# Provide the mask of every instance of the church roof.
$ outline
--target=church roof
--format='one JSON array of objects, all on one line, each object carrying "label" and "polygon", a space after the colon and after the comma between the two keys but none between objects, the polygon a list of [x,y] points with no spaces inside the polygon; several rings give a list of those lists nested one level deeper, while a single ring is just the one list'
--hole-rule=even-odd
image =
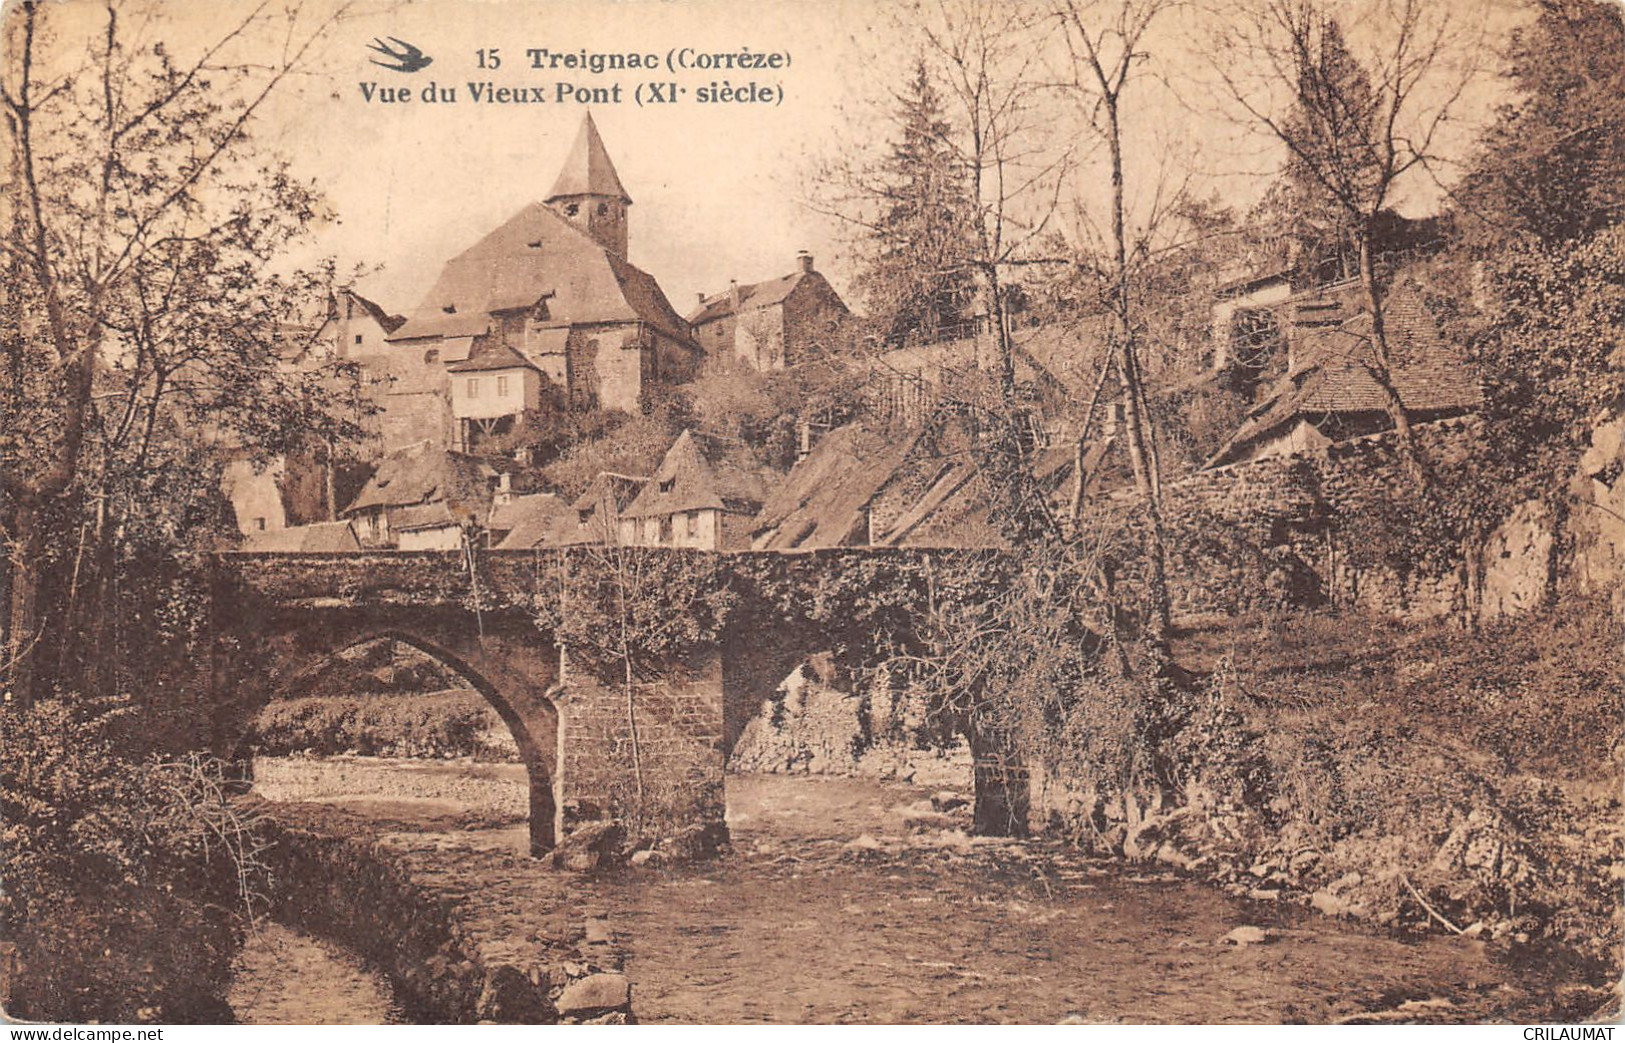
[{"label": "church roof", "polygon": [[600,323],[612,324],[640,321],[679,341],[690,341],[689,327],[676,313],[652,276],[619,257],[546,205],[534,202],[445,264],[438,279],[406,324],[387,339],[393,341],[484,332],[492,313],[533,307],[546,298],[546,325],[567,326]]},{"label": "church roof", "polygon": [[589,111],[584,118],[574,143],[546,200],[550,202],[564,197],[590,195],[617,197],[627,204],[633,203],[621,183]]}]

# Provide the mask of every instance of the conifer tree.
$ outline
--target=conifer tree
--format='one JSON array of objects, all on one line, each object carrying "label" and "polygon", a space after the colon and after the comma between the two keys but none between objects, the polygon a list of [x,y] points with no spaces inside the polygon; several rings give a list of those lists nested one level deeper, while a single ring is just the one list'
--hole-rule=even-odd
[{"label": "conifer tree", "polygon": [[888,344],[899,344],[912,337],[929,339],[959,323],[977,291],[974,273],[964,262],[974,251],[969,222],[973,209],[965,171],[949,142],[950,126],[923,59],[919,62],[897,109],[898,135],[882,167],[882,210],[869,238],[869,255],[859,281],[873,315],[880,320]]}]

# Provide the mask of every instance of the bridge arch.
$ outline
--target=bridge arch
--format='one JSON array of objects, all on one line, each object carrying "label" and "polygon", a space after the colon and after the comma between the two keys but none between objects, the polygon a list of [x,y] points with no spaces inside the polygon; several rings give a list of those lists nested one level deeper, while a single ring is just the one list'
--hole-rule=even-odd
[{"label": "bridge arch", "polygon": [[302,695],[345,651],[374,642],[389,640],[417,651],[456,673],[491,706],[515,740],[528,782],[530,852],[537,856],[553,849],[561,833],[560,707],[557,701],[558,653],[549,636],[536,630],[495,627],[482,634],[470,621],[420,612],[397,618],[377,618],[378,613],[314,612],[303,619],[286,619],[264,628],[235,657],[231,688],[237,692],[235,712],[219,717],[225,734],[217,733],[217,745],[248,772],[248,744],[254,718],[275,699]]}]

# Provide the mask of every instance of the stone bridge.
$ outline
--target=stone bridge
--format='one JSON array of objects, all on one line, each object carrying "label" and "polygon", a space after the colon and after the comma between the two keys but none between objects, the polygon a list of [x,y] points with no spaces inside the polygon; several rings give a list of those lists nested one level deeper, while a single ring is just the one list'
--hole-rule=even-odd
[{"label": "stone bridge", "polygon": [[[516,739],[530,782],[531,851],[544,853],[582,822],[614,817],[665,833],[696,828],[721,835],[724,821],[724,770],[744,725],[798,663],[822,650],[853,666],[871,665],[886,647],[908,647],[915,624],[940,589],[970,590],[1006,581],[1007,558],[989,552],[841,549],[789,554],[591,547],[549,551],[389,552],[332,554],[222,553],[215,560],[212,674],[216,750],[239,759],[255,715],[273,698],[297,695],[336,654],[359,644],[386,637],[413,646],[462,674],[494,707]],[[990,834],[1025,831],[1027,811],[1025,772],[985,738],[964,728],[976,758],[976,828]]]}]

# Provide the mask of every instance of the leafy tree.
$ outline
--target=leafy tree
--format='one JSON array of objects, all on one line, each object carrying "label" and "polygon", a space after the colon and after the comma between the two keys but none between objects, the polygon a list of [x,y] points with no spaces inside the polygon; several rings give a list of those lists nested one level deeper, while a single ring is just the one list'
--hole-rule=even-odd
[{"label": "leafy tree", "polygon": [[1580,238],[1625,217],[1625,80],[1625,20],[1618,5],[1597,0],[1538,0],[1540,14],[1534,23],[1513,33],[1506,75],[1518,91],[1516,100],[1503,106],[1481,142],[1476,161],[1456,196],[1465,231],[1480,251],[1524,236],[1549,244]]},{"label": "leafy tree", "polygon": [[[340,444],[359,432],[338,417],[343,382],[334,371],[284,365],[316,328],[300,320],[310,302],[328,299],[331,270],[277,273],[272,264],[324,212],[319,195],[249,137],[255,114],[342,9],[313,26],[296,5],[272,15],[267,4],[246,11],[225,34],[182,59],[162,41],[162,13],[110,0],[100,8],[23,3],[9,12],[0,102],[11,161],[1,188],[9,226],[0,257],[8,290],[0,318],[0,519],[8,551],[0,581],[8,596],[0,680],[21,703],[34,697],[51,674],[81,660],[110,664],[118,650],[103,640],[116,615],[114,573],[135,562],[145,567],[205,534],[219,518],[215,470],[229,453],[269,457],[315,438]],[[111,676],[77,677],[60,678],[70,687],[101,687]]]},{"label": "leafy tree", "polygon": [[1493,456],[1500,464],[1492,483],[1511,488],[1526,487],[1519,479],[1550,480],[1550,476],[1571,474],[1574,456],[1588,444],[1590,428],[1599,416],[1625,400],[1625,226],[1612,226],[1582,240],[1546,246],[1527,244],[1505,251],[1489,267],[1496,305],[1487,327],[1474,342],[1475,361],[1483,374]]}]

